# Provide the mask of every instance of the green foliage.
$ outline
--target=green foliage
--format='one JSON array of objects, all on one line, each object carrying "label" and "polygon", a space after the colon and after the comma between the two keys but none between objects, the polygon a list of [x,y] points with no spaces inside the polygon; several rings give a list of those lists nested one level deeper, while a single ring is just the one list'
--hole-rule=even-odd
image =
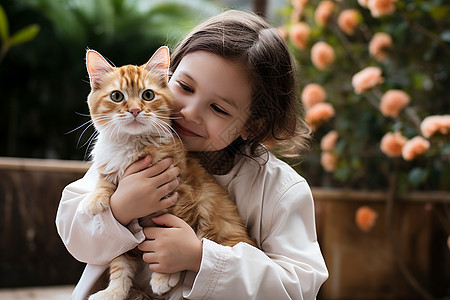
[{"label": "green foliage", "polygon": [[[300,66],[300,90],[309,83],[318,83],[328,92],[326,102],[331,103],[336,112],[334,118],[325,123],[314,132],[314,141],[311,152],[299,168],[299,172],[304,174],[313,185],[322,186],[352,187],[368,189],[385,189],[389,184],[388,177],[393,172],[400,172],[399,190],[420,189],[449,190],[449,184],[441,177],[450,172],[450,134],[432,136],[429,140],[431,147],[424,155],[412,161],[406,161],[401,158],[390,158],[380,150],[380,141],[387,132],[399,131],[408,139],[421,134],[419,126],[421,121],[429,115],[450,115],[450,21],[449,17],[450,5],[444,1],[426,1],[418,0],[394,2],[396,6],[394,12],[377,18],[373,17],[368,9],[360,6],[356,0],[333,1],[335,6],[332,14],[326,25],[320,26],[315,22],[314,15],[320,0],[310,0],[305,6],[297,20],[292,18],[293,8],[288,7],[280,11],[285,20],[285,28],[289,31],[293,23],[300,21],[306,23],[311,27],[307,49],[298,49],[287,39],[290,47]],[[380,111],[379,106],[381,96],[389,89],[397,89],[405,91],[411,98],[411,103],[401,111],[398,117],[384,117]],[[376,66],[382,69],[384,82],[372,89],[361,94],[355,94],[351,83],[353,75],[368,66]],[[340,136],[333,153],[339,158],[334,172],[325,172],[320,164],[321,150],[319,145],[322,137],[331,130],[336,130]],[[315,67],[310,58],[312,45],[319,41],[324,41],[334,48],[335,60],[331,65],[322,70]],[[388,50],[387,59],[379,61],[369,54],[368,45],[373,35],[378,32],[386,32],[392,37],[393,45]],[[345,9],[356,9],[362,17],[362,21],[357,27],[353,35],[345,34],[337,24],[338,14]]]},{"label": "green foliage", "polygon": [[34,39],[39,32],[40,28],[38,24],[32,24],[25,27],[21,29],[15,33],[11,36],[9,30],[9,23],[5,12],[2,6],[0,4],[0,38],[2,45],[0,52],[0,63],[8,51],[12,47],[28,42]]},{"label": "green foliage", "polygon": [[207,17],[218,13],[219,9],[213,2],[205,0],[182,1],[178,0],[163,1],[129,0],[6,0],[1,2],[11,23],[6,23],[6,18],[0,15],[0,33],[3,41],[9,30],[16,33],[11,43],[23,42],[31,37],[36,25],[29,27],[24,32],[20,30],[31,24],[37,24],[40,28],[39,35],[28,43],[17,46],[6,54],[0,66],[0,89],[2,93],[3,107],[0,113],[0,156],[36,157],[43,158],[84,159],[86,152],[86,143],[93,132],[91,127],[82,134],[85,127],[68,133],[89,120],[86,99],[89,92],[88,78],[85,65],[85,52],[87,48],[97,50],[117,65],[128,64],[141,64],[147,61],[156,49],[162,45],[174,46],[192,27]]}]

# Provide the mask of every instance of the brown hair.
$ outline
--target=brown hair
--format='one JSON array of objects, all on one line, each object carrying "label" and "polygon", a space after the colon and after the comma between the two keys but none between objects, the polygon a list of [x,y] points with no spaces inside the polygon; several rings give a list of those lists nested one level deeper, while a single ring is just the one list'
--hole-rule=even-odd
[{"label": "brown hair", "polygon": [[207,51],[218,55],[228,60],[238,62],[247,67],[251,80],[253,93],[250,110],[251,114],[245,128],[250,134],[247,140],[239,138],[230,146],[236,151],[242,152],[243,148],[249,146],[251,155],[255,155],[260,143],[281,145],[284,152],[297,156],[302,149],[307,147],[310,134],[310,130],[303,118],[303,107],[297,92],[297,79],[294,60],[285,43],[278,31],[257,15],[240,11],[230,10],[222,13],[205,21],[192,30],[177,47],[172,54],[171,72],[175,70],[184,56],[195,51]]}]

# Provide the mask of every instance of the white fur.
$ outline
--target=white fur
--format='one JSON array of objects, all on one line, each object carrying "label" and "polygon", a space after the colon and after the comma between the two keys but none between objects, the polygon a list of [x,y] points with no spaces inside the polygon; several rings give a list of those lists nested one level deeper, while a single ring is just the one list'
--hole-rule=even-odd
[{"label": "white fur", "polygon": [[99,134],[96,140],[95,145],[91,153],[95,165],[100,166],[105,166],[104,173],[108,180],[116,184],[123,174],[128,166],[137,160],[140,150],[147,146],[152,145],[157,146],[168,139],[173,138],[169,125],[164,122],[158,120],[153,114],[141,112],[135,119],[130,112],[122,115],[117,114],[113,116],[111,121],[102,126],[96,124],[95,117],[93,118],[95,126]]}]

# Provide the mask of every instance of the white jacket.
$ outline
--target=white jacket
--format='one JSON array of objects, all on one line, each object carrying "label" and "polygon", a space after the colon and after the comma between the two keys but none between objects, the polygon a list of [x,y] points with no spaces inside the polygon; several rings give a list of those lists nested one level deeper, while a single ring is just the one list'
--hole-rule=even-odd
[{"label": "white jacket", "polygon": [[[203,240],[203,254],[201,266],[198,274],[188,271],[181,288],[184,298],[194,299],[315,299],[321,285],[327,279],[328,273],[316,237],[313,200],[308,183],[289,166],[269,153],[268,160],[245,158],[241,159],[227,175],[215,176],[221,185],[225,187],[237,205],[251,236],[255,239],[259,249],[242,242],[232,247],[226,247],[206,239]],[[63,192],[56,219],[59,234],[70,253],[78,260],[88,264],[72,296],[73,299],[85,299],[96,281],[106,269],[111,259],[135,247],[145,239],[142,229],[135,221],[126,228],[114,219],[110,209],[92,217],[77,211],[78,204],[95,187],[97,172],[91,168],[82,179],[68,185]]]}]

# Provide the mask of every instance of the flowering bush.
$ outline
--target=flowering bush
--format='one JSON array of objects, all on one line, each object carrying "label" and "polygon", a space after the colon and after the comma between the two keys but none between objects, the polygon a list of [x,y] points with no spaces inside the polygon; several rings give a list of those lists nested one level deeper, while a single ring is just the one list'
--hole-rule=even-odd
[{"label": "flowering bush", "polygon": [[389,174],[398,174],[395,189],[400,193],[413,190],[448,190],[450,174],[450,24],[449,16],[450,6],[442,1],[348,0],[335,1],[301,0],[292,0],[290,6],[283,11],[287,23],[279,29],[288,42],[300,67],[301,97],[306,109],[306,118],[312,128],[314,139],[312,151],[298,168],[308,178],[312,185],[348,187],[370,189],[385,189],[392,185]]}]

